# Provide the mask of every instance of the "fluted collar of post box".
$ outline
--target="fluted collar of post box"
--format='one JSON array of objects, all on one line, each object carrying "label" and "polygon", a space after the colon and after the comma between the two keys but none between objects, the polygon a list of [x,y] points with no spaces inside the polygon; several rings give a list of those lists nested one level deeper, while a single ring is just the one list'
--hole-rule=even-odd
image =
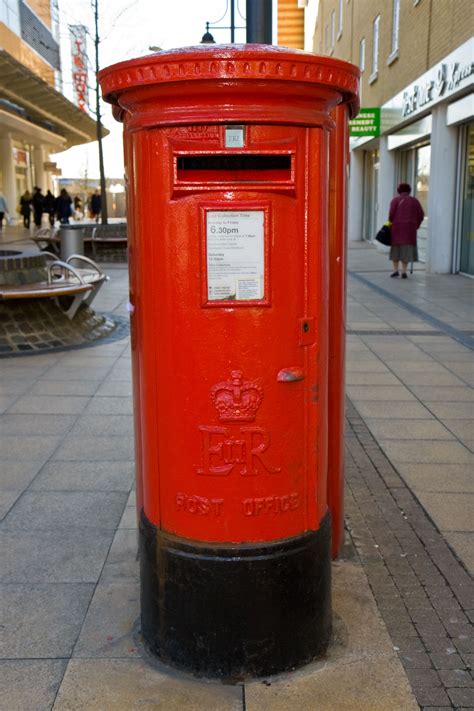
[{"label": "fluted collar of post box", "polygon": [[[249,44],[245,45],[201,45],[164,51],[113,65],[102,70],[98,75],[104,99],[114,106],[114,117],[122,121],[124,110],[134,112],[140,104],[154,102],[158,110],[156,123],[184,123],[194,119],[205,120],[204,101],[212,102],[222,96],[221,111],[217,105],[208,105],[208,123],[222,123],[236,120],[271,123],[284,123],[283,114],[262,116],[260,110],[268,104],[261,96],[270,93],[269,103],[287,105],[292,102],[310,105],[319,101],[319,114],[328,114],[339,103],[347,104],[350,119],[359,111],[359,68],[347,62],[298,50],[266,45]],[[304,111],[289,117],[288,123],[304,124]],[[169,100],[173,95],[180,108],[173,111]],[[251,97],[255,98],[253,109],[248,104]],[[158,108],[167,103],[162,116]],[[317,125],[318,121],[309,119],[309,125]]]}]

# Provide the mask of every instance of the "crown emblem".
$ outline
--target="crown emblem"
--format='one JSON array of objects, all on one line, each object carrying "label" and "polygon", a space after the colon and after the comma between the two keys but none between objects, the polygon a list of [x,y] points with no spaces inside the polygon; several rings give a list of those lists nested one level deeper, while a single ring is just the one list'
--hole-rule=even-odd
[{"label": "crown emblem", "polygon": [[220,421],[253,421],[263,398],[263,388],[254,381],[243,381],[242,371],[232,371],[230,380],[219,383],[211,387],[211,398],[218,412]]}]

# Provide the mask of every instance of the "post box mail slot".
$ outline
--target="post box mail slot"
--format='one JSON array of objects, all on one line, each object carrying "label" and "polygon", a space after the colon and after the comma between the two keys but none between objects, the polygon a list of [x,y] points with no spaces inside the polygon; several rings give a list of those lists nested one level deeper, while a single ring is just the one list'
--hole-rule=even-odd
[{"label": "post box mail slot", "polygon": [[329,135],[335,125],[330,112],[339,104],[348,105],[347,117],[357,112],[358,69],[346,63],[301,52],[255,45],[202,47],[164,52],[110,67],[99,74],[103,93],[124,125],[128,197],[131,317],[137,457],[137,492],[140,521],[142,628],[145,642],[161,659],[194,672],[223,677],[267,674],[305,663],[325,650],[331,631],[330,582],[331,525],[327,499],[329,302],[328,295],[328,180]]}]

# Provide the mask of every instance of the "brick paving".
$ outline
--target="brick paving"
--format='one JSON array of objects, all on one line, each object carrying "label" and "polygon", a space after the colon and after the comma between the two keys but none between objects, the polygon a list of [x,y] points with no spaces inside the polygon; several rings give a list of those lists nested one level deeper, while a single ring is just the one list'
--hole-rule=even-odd
[{"label": "brick paving", "polygon": [[474,587],[470,576],[448,546],[440,533],[383,452],[353,405],[348,400],[346,443],[346,524],[366,573],[377,604],[421,709],[474,709],[474,683],[471,671],[474,658],[474,639],[472,623],[474,615]]}]

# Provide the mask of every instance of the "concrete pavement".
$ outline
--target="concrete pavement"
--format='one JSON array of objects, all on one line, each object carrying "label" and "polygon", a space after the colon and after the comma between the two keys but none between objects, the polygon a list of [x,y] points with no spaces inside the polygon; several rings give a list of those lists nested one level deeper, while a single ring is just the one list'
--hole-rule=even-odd
[{"label": "concrete pavement", "polygon": [[[347,374],[348,411],[346,489],[347,544],[342,559],[334,564],[335,637],[326,658],[299,671],[264,680],[229,686],[198,680],[150,662],[137,635],[138,608],[129,340],[109,341],[85,349],[0,360],[0,443],[3,459],[0,480],[1,603],[0,709],[201,709],[261,711],[299,708],[303,711],[473,708],[472,641],[473,588],[467,569],[472,569],[473,417],[472,392],[472,281],[461,277],[427,276],[421,268],[408,281],[389,280],[389,260],[372,248],[358,244],[349,250],[350,275],[348,294],[349,322]],[[98,297],[96,309],[124,315],[127,298],[127,271],[115,266],[107,269],[112,278]]]}]

